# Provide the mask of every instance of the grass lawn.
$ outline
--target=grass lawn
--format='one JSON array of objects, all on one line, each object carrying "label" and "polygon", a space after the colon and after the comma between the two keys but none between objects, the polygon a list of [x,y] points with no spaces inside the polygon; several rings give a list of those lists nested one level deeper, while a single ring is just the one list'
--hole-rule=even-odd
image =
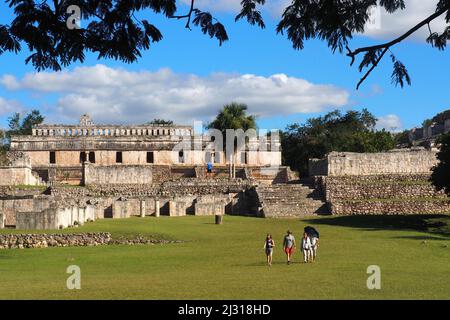
[{"label": "grass lawn", "polygon": [[[122,220],[101,220],[66,232],[112,232],[112,237],[142,235],[186,241],[180,244],[144,246],[122,246],[84,247],[12,250],[0,250],[0,299],[438,299],[450,299],[450,216],[366,217],[321,217],[298,220],[277,220],[226,216],[223,225],[213,225],[214,217],[150,218],[134,218]],[[316,226],[322,235],[318,261],[313,264],[301,264],[299,251],[295,256],[296,263],[287,266],[281,246],[283,234],[289,227],[299,239],[301,231],[306,224]],[[67,290],[66,285],[66,268],[70,265],[78,265],[81,269],[81,290]],[[366,270],[369,265],[380,265],[382,290],[368,290],[366,286],[367,275]],[[277,244],[274,254],[274,265],[270,268],[266,266],[263,245],[266,233],[272,233]],[[13,230],[0,230],[5,234]]]}]

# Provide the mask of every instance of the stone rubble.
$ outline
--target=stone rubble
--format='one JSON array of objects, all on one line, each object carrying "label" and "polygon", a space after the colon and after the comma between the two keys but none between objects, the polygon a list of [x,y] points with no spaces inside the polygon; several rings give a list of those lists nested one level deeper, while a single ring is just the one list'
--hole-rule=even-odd
[{"label": "stone rubble", "polygon": [[123,237],[117,239],[113,239],[110,233],[103,232],[101,233],[79,233],[57,234],[0,234],[0,249],[17,249],[36,248],[59,247],[101,246],[104,245],[147,245],[162,244],[181,243],[181,241],[158,239],[150,239],[140,235],[135,238],[130,239]]}]

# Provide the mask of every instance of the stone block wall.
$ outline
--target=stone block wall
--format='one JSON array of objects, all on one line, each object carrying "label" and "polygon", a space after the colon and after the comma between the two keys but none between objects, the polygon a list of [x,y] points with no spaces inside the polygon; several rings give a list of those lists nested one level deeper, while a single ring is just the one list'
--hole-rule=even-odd
[{"label": "stone block wall", "polygon": [[131,183],[140,184],[152,184],[152,167],[143,165],[141,166],[126,165],[104,166],[99,166],[88,164],[86,164],[84,168],[84,185],[97,185],[108,184],[112,185],[117,184],[127,184]]},{"label": "stone block wall", "polygon": [[286,167],[275,166],[271,167],[257,167],[248,169],[250,178],[257,181],[264,183],[272,184],[283,183],[287,183],[292,175],[291,171]]},{"label": "stone block wall", "polygon": [[5,226],[12,226],[16,225],[16,216],[17,212],[25,212],[42,211],[46,209],[50,206],[50,199],[47,197],[35,197],[33,196],[29,197],[25,196],[23,197],[14,197],[7,199],[0,200],[0,211],[4,215],[5,221]]},{"label": "stone block wall", "polygon": [[125,199],[125,201],[121,200],[118,200],[114,202],[112,206],[112,218],[117,219],[128,218],[131,216],[131,212],[128,209],[128,203]]},{"label": "stone block wall", "polygon": [[19,185],[36,186],[44,185],[44,183],[40,180],[38,176],[32,172],[31,167],[0,167],[0,185],[3,186]]},{"label": "stone block wall", "polygon": [[436,152],[422,149],[401,149],[383,153],[359,153],[333,152],[329,154],[323,159],[312,159],[309,163],[309,172],[310,176],[319,176],[323,175],[332,176],[360,176],[371,175],[394,174],[429,174],[433,166],[437,164]]},{"label": "stone block wall", "polygon": [[316,178],[319,184],[326,185],[324,194],[327,201],[351,199],[356,200],[361,200],[370,198],[381,199],[389,199],[396,198],[400,199],[415,198],[445,198],[445,192],[436,190],[429,181],[430,175],[424,174],[415,174],[413,175],[386,175],[366,176],[320,177]]},{"label": "stone block wall", "polygon": [[329,206],[331,213],[335,215],[363,215],[386,214],[425,214],[450,213],[450,199],[441,191],[436,191],[429,181],[430,174],[412,174],[410,175],[386,175],[364,176],[343,176],[315,177],[315,184],[317,189],[322,191]]},{"label": "stone block wall", "polygon": [[25,153],[21,152],[8,152],[6,156],[6,166],[0,166],[0,186],[15,186],[20,185],[35,186],[44,185],[44,183],[39,179],[38,175],[32,172],[31,160]]},{"label": "stone block wall", "polygon": [[169,214],[171,217],[175,217],[186,216],[187,214],[188,208],[192,207],[193,203],[192,199],[183,198],[185,199],[179,198],[175,198],[177,199],[169,200]]},{"label": "stone block wall", "polygon": [[[34,190],[13,190],[9,187],[5,189],[0,197],[0,212],[5,219],[5,225],[23,229],[68,227],[76,221],[81,224],[88,219],[93,220],[107,218],[127,218],[131,216],[155,216],[157,207],[155,202],[159,203],[159,214],[169,216],[195,215],[196,211],[195,206],[198,200],[199,208],[203,205],[204,209],[197,209],[198,214],[208,214],[226,211],[230,214],[248,214],[247,209],[251,206],[246,203],[252,199],[244,195],[253,185],[251,181],[238,179],[234,180],[220,180],[189,178],[179,180],[169,181],[156,185],[149,185],[141,184],[137,185],[119,184],[91,185],[84,187],[55,185],[46,189]],[[213,206],[217,201],[221,201],[221,205]],[[84,207],[89,212],[84,212]],[[19,221],[16,220],[20,213]]]},{"label": "stone block wall", "polygon": [[226,206],[232,201],[232,197],[228,196],[203,196],[205,197],[200,197],[196,200],[195,207],[195,215],[197,216],[220,215],[224,215]]},{"label": "stone block wall", "polygon": [[400,201],[397,199],[388,199],[384,200],[360,200],[334,201],[331,205],[331,210],[334,215],[377,215],[381,214],[390,215],[425,214],[446,214],[450,213],[450,201],[446,199],[404,199]]},{"label": "stone block wall", "polygon": [[51,207],[42,211],[28,212],[18,212],[16,215],[16,229],[23,230],[47,230],[67,228],[76,225],[81,225],[88,221],[95,221],[95,210],[93,206],[79,207],[74,206],[63,208]]}]

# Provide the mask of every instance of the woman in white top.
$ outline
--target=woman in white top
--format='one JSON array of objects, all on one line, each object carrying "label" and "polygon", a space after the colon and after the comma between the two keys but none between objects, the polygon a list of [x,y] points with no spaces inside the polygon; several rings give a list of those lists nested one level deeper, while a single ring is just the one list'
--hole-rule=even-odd
[{"label": "woman in white top", "polygon": [[312,246],[311,241],[307,233],[305,232],[303,236],[301,249],[303,253],[304,261],[304,263],[311,262],[312,262]]}]

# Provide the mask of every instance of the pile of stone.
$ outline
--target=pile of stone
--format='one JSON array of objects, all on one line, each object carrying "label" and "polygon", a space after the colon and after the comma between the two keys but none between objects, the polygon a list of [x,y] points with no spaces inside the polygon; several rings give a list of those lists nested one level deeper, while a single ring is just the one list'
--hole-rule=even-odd
[{"label": "pile of stone", "polygon": [[10,234],[0,235],[0,249],[15,249],[36,248],[59,247],[84,246],[96,246],[109,244],[111,240],[111,233],[79,233],[77,234]]},{"label": "pile of stone", "polygon": [[153,239],[144,237],[145,236],[137,236],[137,237],[133,239],[129,239],[124,237],[121,237],[116,239],[112,239],[109,243],[111,245],[146,245],[165,244],[182,243],[182,241],[176,240],[175,240]]},{"label": "pile of stone", "polygon": [[102,245],[146,245],[165,244],[182,243],[182,241],[174,240],[154,239],[141,236],[132,239],[121,237],[113,240],[110,233],[77,233],[75,234],[8,234],[0,235],[0,249],[17,249],[36,248],[59,247],[101,246]]}]

